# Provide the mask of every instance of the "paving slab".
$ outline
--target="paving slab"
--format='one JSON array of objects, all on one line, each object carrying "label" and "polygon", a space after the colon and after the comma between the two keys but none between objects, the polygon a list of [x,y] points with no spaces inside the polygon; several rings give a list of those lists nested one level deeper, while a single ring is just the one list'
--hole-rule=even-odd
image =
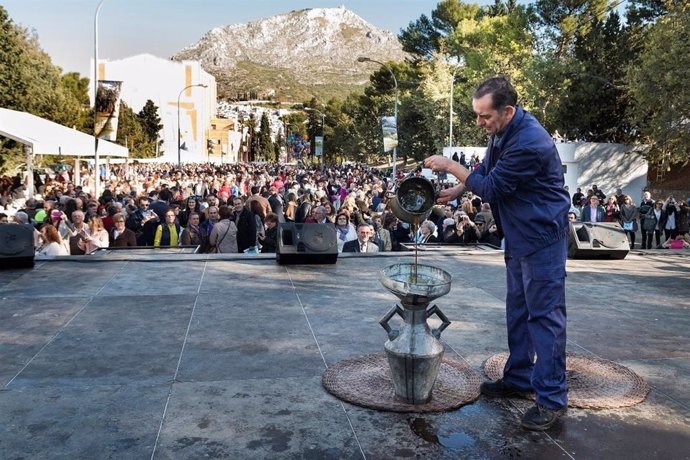
[{"label": "paving slab", "polygon": [[[300,458],[428,458],[432,459],[555,458],[689,459],[690,431],[690,258],[668,253],[632,253],[623,261],[569,260],[567,266],[568,350],[620,362],[640,375],[653,387],[647,399],[637,406],[612,410],[572,410],[543,434],[520,429],[519,418],[532,403],[522,399],[483,399],[446,413],[404,414],[370,410],[339,401],[320,386],[325,368],[343,359],[381,352],[387,335],[377,322],[397,301],[379,282],[379,272],[390,264],[413,261],[410,254],[342,255],[334,265],[277,265],[272,257],[180,254],[119,254],[39,262],[33,270],[0,271],[0,450],[2,458]],[[480,374],[485,359],[506,349],[505,312],[505,271],[501,252],[438,250],[420,254],[420,262],[446,269],[453,277],[451,293],[434,301],[453,322],[442,334],[447,356],[466,362]]]}]

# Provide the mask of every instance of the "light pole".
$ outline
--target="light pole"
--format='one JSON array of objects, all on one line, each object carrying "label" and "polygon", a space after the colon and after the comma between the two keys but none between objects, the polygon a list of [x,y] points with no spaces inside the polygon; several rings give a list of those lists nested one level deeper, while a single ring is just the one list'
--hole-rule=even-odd
[{"label": "light pole", "polygon": [[449,149],[452,156],[453,138],[453,98],[454,82],[457,70],[461,67],[457,65],[452,72],[452,76],[450,90],[450,97],[449,120]]},{"label": "light pole", "polygon": [[181,90],[178,96],[177,103],[177,142],[178,164],[178,168],[181,168],[181,137],[180,116],[180,99],[183,92],[190,88],[194,87],[198,87],[207,88],[207,85],[203,84],[193,84],[185,87]]},{"label": "light pole", "polygon": [[[382,66],[388,70],[392,77],[394,82],[395,94],[394,111],[394,115],[396,126],[396,133],[397,131],[397,119],[398,97],[398,86],[396,77],[392,70],[385,64],[379,61],[368,58],[368,57],[361,56],[357,58],[358,62],[362,63],[367,62],[371,62],[376,63]],[[393,147],[393,167],[392,172],[393,180],[397,179],[396,178],[397,148],[397,147]]]},{"label": "light pole", "polygon": [[324,154],[325,149],[323,149],[323,145],[325,137],[324,133],[325,127],[325,117],[324,113],[319,110],[315,108],[305,108],[306,111],[311,111],[316,112],[321,115],[322,120],[321,127],[322,146],[322,150],[320,158],[320,168],[322,172],[323,170],[323,166],[324,162],[323,160]]},{"label": "light pole", "polygon": [[98,138],[96,130],[97,113],[96,108],[98,81],[99,81],[98,74],[98,16],[101,8],[105,0],[101,0],[97,7],[94,18],[94,79],[94,126],[93,130],[94,140],[94,170],[95,174],[94,191],[95,199],[98,199],[99,195],[100,181],[99,165],[98,142]]}]

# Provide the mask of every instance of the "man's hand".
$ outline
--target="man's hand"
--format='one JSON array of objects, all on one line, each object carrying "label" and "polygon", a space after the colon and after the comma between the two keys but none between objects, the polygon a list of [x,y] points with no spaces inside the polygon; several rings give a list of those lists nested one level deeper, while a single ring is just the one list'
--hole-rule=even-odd
[{"label": "man's hand", "polygon": [[424,161],[424,165],[429,168],[436,172],[442,171],[447,172],[450,167],[454,162],[452,160],[441,155],[435,155],[428,158]]},{"label": "man's hand", "polygon": [[438,203],[445,204],[461,195],[465,188],[464,184],[460,183],[455,186],[451,188],[447,189],[443,189],[439,194],[437,201]]},{"label": "man's hand", "polygon": [[425,160],[424,165],[436,172],[446,172],[456,177],[460,183],[464,183],[469,175],[470,171],[456,162],[441,155],[433,155]]}]

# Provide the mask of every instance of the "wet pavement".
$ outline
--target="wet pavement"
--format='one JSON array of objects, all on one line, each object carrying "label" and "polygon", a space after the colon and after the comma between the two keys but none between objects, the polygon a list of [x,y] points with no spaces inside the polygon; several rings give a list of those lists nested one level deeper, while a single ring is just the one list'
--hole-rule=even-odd
[{"label": "wet pavement", "polygon": [[[321,387],[321,373],[339,360],[382,351],[387,335],[377,322],[397,300],[378,282],[378,272],[392,263],[413,261],[411,255],[341,256],[336,265],[278,265],[268,256],[240,257],[173,254],[89,257],[37,262],[35,269],[0,271],[0,458],[156,458],[252,458],[375,459],[404,458],[459,459],[527,458],[690,459],[690,257],[667,251],[634,252],[623,261],[569,260],[566,286],[569,321],[567,350],[613,360],[639,373],[653,388],[645,401],[635,407],[607,410],[573,409],[550,430],[538,434],[520,429],[519,416],[533,403],[519,399],[480,399],[455,411],[432,414],[378,412],[341,402]],[[419,261],[447,270],[453,277],[452,292],[435,301],[453,323],[442,333],[447,356],[465,361],[479,373],[484,359],[506,349],[503,255],[492,251],[438,251],[423,253]]]}]

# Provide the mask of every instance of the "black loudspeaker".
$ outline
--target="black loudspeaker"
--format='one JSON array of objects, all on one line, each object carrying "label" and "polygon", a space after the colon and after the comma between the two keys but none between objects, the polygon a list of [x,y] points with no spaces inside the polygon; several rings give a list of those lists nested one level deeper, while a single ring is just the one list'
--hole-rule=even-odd
[{"label": "black loudspeaker", "polygon": [[2,224],[0,227],[0,269],[31,268],[34,266],[35,251],[34,244],[34,227],[28,224]]},{"label": "black loudspeaker", "polygon": [[338,255],[337,236],[335,226],[331,224],[319,224],[313,223],[305,224],[288,222],[279,224],[277,241],[276,260],[279,264],[332,264],[336,263]]},{"label": "black loudspeaker", "polygon": [[598,258],[619,259],[624,259],[630,250],[628,238],[624,230],[617,223],[597,223],[571,222],[568,249],[568,257],[576,259],[594,259]]}]

